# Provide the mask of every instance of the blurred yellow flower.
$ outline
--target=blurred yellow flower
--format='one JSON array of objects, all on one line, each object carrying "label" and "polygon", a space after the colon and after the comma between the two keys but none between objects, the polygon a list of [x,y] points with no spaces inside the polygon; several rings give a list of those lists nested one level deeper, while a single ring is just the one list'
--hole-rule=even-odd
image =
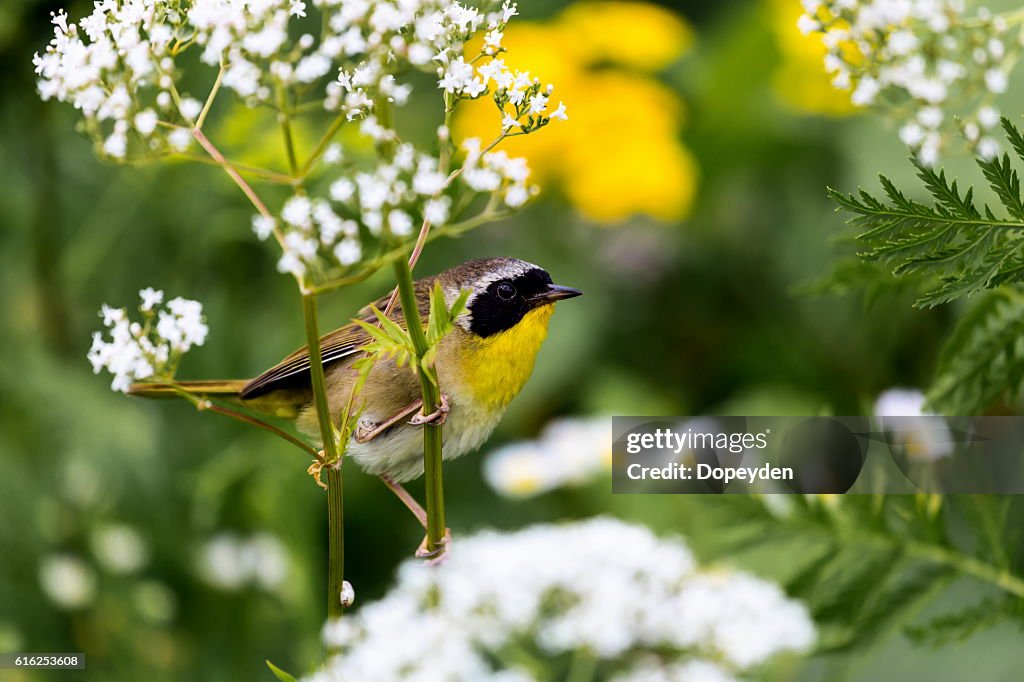
[{"label": "blurred yellow flower", "polygon": [[[541,185],[561,187],[569,201],[591,220],[611,224],[640,213],[665,221],[679,220],[691,212],[698,172],[692,156],[678,138],[685,110],[677,94],[653,76],[692,46],[694,36],[688,24],[678,15],[652,4],[628,2],[584,2],[575,4],[548,22],[525,22],[509,27],[502,43],[510,50],[503,58],[512,67],[540,74],[556,86],[555,99],[565,101],[570,121],[552,125],[525,141],[516,137],[501,143],[508,153],[527,157],[533,170],[533,180]],[[490,97],[460,105],[453,129],[456,138],[493,136],[497,114]]]},{"label": "blurred yellow flower", "polygon": [[778,97],[786,105],[800,112],[830,116],[845,116],[856,112],[857,108],[851,103],[849,92],[839,90],[830,83],[832,76],[826,73],[823,65],[826,49],[818,34],[804,35],[797,26],[798,19],[804,12],[802,5],[795,0],[766,0],[768,7],[780,55],[780,62],[773,76],[773,87]]}]

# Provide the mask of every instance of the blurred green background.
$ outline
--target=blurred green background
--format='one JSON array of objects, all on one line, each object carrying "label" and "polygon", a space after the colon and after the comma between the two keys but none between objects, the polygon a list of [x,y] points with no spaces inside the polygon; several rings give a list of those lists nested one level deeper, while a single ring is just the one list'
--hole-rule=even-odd
[{"label": "blurred green background", "polygon": [[[266,679],[265,657],[296,673],[319,662],[326,558],[326,497],[304,472],[308,462],[272,437],[178,403],[142,403],[111,392],[84,360],[101,303],[131,306],[140,287],[151,286],[204,303],[212,335],[205,346],[190,353],[178,375],[183,378],[252,377],[303,343],[296,287],[274,269],[277,253],[250,232],[251,207],[217,168],[182,163],[136,168],[99,163],[75,128],[74,110],[36,97],[30,56],[46,44],[56,3],[6,0],[0,8],[0,299],[2,303],[0,389],[0,651],[86,651],[89,672],[47,675],[0,671],[0,679],[205,680]],[[913,311],[913,295],[893,288],[881,296],[814,297],[798,290],[828,272],[843,224],[824,194],[825,184],[845,189],[869,183],[880,169],[906,185],[912,171],[892,130],[875,117],[851,115],[820,76],[819,54],[792,44],[798,2],[755,1],[663,3],[687,23],[657,69],[636,69],[628,49],[630,30],[640,37],[657,15],[613,31],[628,47],[607,46],[609,59],[578,63],[565,79],[628,74],[652,88],[609,100],[597,81],[566,85],[570,137],[541,144],[535,162],[544,198],[513,219],[428,247],[417,272],[435,272],[471,258],[506,254],[542,264],[558,282],[584,289],[586,297],[559,307],[533,377],[487,447],[535,435],[554,416],[576,414],[862,413],[886,387],[925,385],[956,310]],[[800,554],[789,544],[737,553],[720,542],[744,515],[750,500],[691,497],[611,497],[607,480],[518,502],[499,497],[482,481],[479,455],[446,466],[449,521],[456,534],[487,526],[518,528],[528,523],[608,512],[686,534],[699,554],[781,580],[797,570]],[[1022,661],[1019,632],[1004,625],[935,652],[897,635],[848,654],[841,664],[848,679],[1012,680]],[[419,543],[421,530],[379,482],[346,466],[347,575],[363,604],[386,591],[394,569]],[[204,580],[196,565],[207,541],[225,535],[278,538],[282,573],[230,588]],[[244,110],[224,107],[213,117],[211,137],[241,154],[278,153],[276,131],[260,140]],[[387,272],[321,302],[321,324],[335,327],[390,286]],[[72,556],[87,600],[61,606],[42,587],[44,568],[53,556]],[[565,2],[524,2],[522,9],[535,30],[556,31]],[[799,679],[835,679],[835,658],[817,658],[799,672]],[[583,177],[592,158],[622,172]],[[610,110],[616,127],[602,136],[591,131]],[[977,596],[967,585],[942,597],[953,602]],[[64,4],[73,18],[88,12],[91,2]],[[569,158],[561,144],[593,155]],[[142,547],[116,533],[124,525]],[[655,157],[626,157],[633,146]]]}]

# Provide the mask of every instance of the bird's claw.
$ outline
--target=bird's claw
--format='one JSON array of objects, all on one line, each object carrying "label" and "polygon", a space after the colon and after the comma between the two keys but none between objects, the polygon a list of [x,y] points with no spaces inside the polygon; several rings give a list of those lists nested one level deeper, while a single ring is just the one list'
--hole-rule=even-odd
[{"label": "bird's claw", "polygon": [[446,528],[444,536],[437,544],[433,550],[428,549],[428,542],[429,536],[425,536],[415,553],[416,557],[423,560],[424,566],[434,566],[442,564],[448,559],[452,536],[450,528]]},{"label": "bird's claw", "polygon": [[443,425],[446,421],[450,408],[449,400],[447,395],[442,393],[440,397],[440,404],[436,410],[428,415],[424,415],[422,406],[419,412],[412,417],[409,423],[412,425],[417,425],[432,424],[438,426]]},{"label": "bird's claw", "polygon": [[377,434],[379,424],[360,419],[353,433],[354,440],[360,444],[368,442],[374,438]]}]

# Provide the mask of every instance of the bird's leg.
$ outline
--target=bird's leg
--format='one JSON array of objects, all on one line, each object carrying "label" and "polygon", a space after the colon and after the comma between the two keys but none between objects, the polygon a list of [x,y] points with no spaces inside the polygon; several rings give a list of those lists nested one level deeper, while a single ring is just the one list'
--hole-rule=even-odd
[{"label": "bird's leg", "polygon": [[[381,474],[379,478],[402,502],[417,519],[424,529],[428,528],[426,513],[422,507],[404,487],[385,474]],[[424,537],[414,556],[425,560],[425,565],[436,565],[442,563],[447,557],[447,553],[451,543],[451,529],[446,528],[445,536],[433,551],[428,551],[428,536]]]},{"label": "bird's leg", "polygon": [[447,394],[441,393],[440,398],[440,404],[435,411],[427,415],[423,415],[422,401],[420,401],[421,408],[418,413],[413,416],[409,423],[415,425],[433,424],[439,426],[445,423],[448,414],[450,410],[449,400]]},{"label": "bird's leg", "polygon": [[434,550],[428,550],[428,536],[425,536],[415,554],[416,557],[424,560],[424,564],[428,566],[433,566],[441,564],[447,559],[451,544],[452,536],[450,528],[446,528],[444,536],[437,545]]},{"label": "bird's leg", "polygon": [[384,473],[378,476],[384,484],[398,497],[407,508],[417,519],[425,530],[427,527],[427,520],[426,513],[422,507],[408,491],[400,484]]},{"label": "bird's leg", "polygon": [[408,416],[418,410],[422,412],[422,399],[418,399],[408,405],[384,422],[377,424],[368,424],[360,422],[354,433],[354,438],[357,443],[363,444],[371,441]]}]

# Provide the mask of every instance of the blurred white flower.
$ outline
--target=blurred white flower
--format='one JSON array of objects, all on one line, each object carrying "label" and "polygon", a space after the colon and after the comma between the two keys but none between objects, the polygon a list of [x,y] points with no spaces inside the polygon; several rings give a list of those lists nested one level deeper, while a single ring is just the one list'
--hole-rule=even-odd
[{"label": "blurred white flower", "polygon": [[920,391],[915,389],[899,388],[891,388],[881,393],[875,403],[873,412],[877,417],[894,416],[920,416],[924,414],[925,395]]},{"label": "blurred white flower", "polygon": [[223,533],[206,542],[200,550],[197,567],[200,575],[211,586],[228,591],[232,591],[252,586],[272,591],[280,587],[287,576],[289,559],[286,549],[279,539],[269,533],[259,533],[247,538]]},{"label": "blurred white flower", "polygon": [[991,106],[984,106],[978,110],[977,119],[978,124],[984,128],[991,128],[995,126],[999,123],[1000,117],[999,110]]},{"label": "blurred white flower", "polygon": [[530,497],[559,487],[581,484],[610,470],[612,448],[610,418],[604,417],[558,419],[547,425],[537,440],[513,443],[500,448],[487,456],[484,463],[484,476],[493,489],[508,497]]},{"label": "blurred white flower", "polygon": [[[851,101],[858,106],[877,106],[901,118],[900,138],[915,151],[920,162],[931,166],[959,132],[990,119],[985,113],[986,97],[977,97],[978,90],[998,95],[1008,90],[1008,75],[1022,47],[1019,22],[1011,23],[981,7],[970,16],[962,0],[828,0],[804,3],[805,12],[797,24],[804,33],[819,33],[826,50],[823,66],[837,88],[850,90]],[[977,135],[964,134],[972,150],[988,159],[995,155],[991,141],[979,141]],[[916,118],[925,128],[939,132],[935,137],[920,135],[908,124]]]},{"label": "blurred white flower", "polygon": [[[447,564],[428,570],[410,561],[399,569],[397,585],[382,599],[325,626],[324,639],[344,651],[306,681],[375,680],[504,680],[509,671],[494,669],[495,653],[512,644],[543,657],[584,652],[629,671],[616,680],[683,680],[687,682],[717,682],[762,663],[780,652],[807,650],[815,641],[815,630],[804,606],[788,598],[773,584],[739,572],[699,571],[687,546],[677,538],[658,538],[648,529],[607,517],[563,525],[541,525],[510,533],[483,532],[461,540]],[[658,669],[652,666],[651,655],[660,653]]]},{"label": "blurred white flower", "polygon": [[101,565],[112,573],[119,574],[134,573],[143,567],[148,559],[148,549],[143,539],[135,529],[123,524],[110,524],[98,526],[92,531],[90,539],[92,551]]},{"label": "blurred white flower", "polygon": [[900,446],[911,461],[932,462],[946,457],[952,454],[954,449],[952,438],[946,419],[924,410],[925,396],[916,389],[894,388],[881,393],[874,406],[874,413],[879,419],[882,429],[888,432],[895,445]]},{"label": "blurred white flower", "polygon": [[92,568],[80,558],[68,555],[55,555],[43,558],[39,570],[39,580],[43,591],[57,606],[67,609],[77,609],[89,605],[95,596],[96,586],[96,575]]}]

